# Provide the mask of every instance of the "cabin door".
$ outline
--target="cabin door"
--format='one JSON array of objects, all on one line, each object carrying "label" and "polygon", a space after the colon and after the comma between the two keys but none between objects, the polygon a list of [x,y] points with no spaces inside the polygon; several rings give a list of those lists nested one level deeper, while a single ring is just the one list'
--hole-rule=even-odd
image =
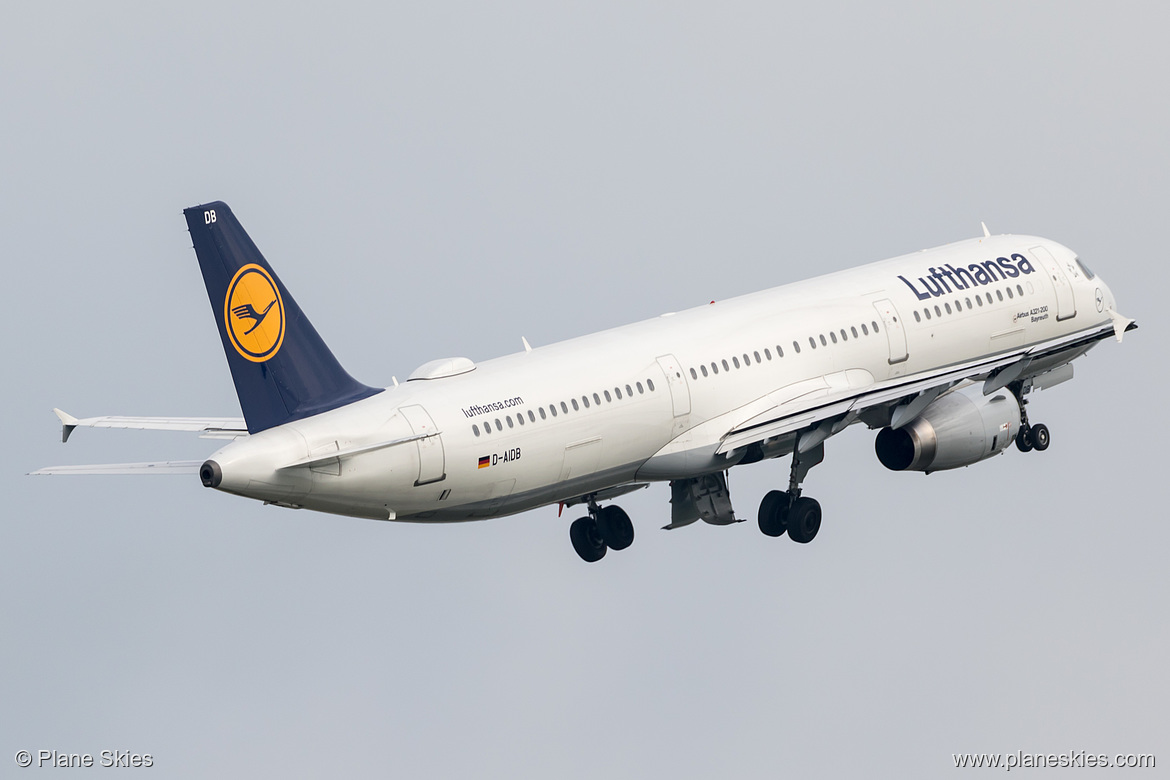
[{"label": "cabin door", "polygon": [[438,430],[430,416],[420,405],[404,406],[398,410],[409,424],[414,435],[432,434],[416,442],[419,459],[419,474],[414,486],[420,486],[445,479],[445,458],[443,446]]},{"label": "cabin door", "polygon": [[673,429],[676,435],[687,428],[687,417],[690,413],[691,407],[689,388],[680,362],[671,354],[658,357],[657,361],[666,379],[671,398],[674,422]]},{"label": "cabin door", "polygon": [[[893,366],[907,360],[908,354],[905,330],[897,311],[890,299],[881,299],[873,304],[879,315],[884,326],[889,347],[889,355],[888,363]],[[893,370],[890,375],[899,375],[901,370]]]},{"label": "cabin door", "polygon": [[1037,259],[1051,281],[1055,290],[1057,308],[1056,317],[1058,321],[1072,318],[1076,315],[1075,298],[1070,282],[1062,267],[1046,248],[1038,246],[1031,249],[1031,254]]}]

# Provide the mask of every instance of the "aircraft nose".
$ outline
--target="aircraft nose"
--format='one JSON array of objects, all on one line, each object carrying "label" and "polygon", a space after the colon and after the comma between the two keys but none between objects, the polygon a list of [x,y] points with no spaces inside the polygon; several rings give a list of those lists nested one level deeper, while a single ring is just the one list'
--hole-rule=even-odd
[{"label": "aircraft nose", "polygon": [[222,483],[222,472],[221,468],[217,462],[213,460],[207,460],[201,466],[199,472],[201,482],[205,487],[216,488]]}]

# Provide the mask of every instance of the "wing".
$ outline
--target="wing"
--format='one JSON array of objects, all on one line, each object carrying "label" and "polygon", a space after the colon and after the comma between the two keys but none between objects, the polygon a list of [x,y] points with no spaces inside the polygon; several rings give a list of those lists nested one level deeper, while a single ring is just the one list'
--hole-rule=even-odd
[{"label": "wing", "polygon": [[1131,320],[1117,316],[1110,321],[1067,336],[972,361],[876,383],[867,383],[860,375],[868,372],[844,371],[781,388],[719,420],[707,433],[718,437],[714,453],[729,459],[747,447],[795,435],[794,448],[805,453],[854,422],[864,421],[872,427],[901,426],[912,421],[927,405],[948,389],[964,381],[982,381],[985,396],[1018,380],[1031,381],[1037,386],[1050,386],[1069,377],[1069,362],[1085,352],[1099,341],[1114,335],[1119,341],[1123,333],[1138,326]]},{"label": "wing", "polygon": [[165,462],[154,462],[111,464],[56,466],[39,469],[30,473],[30,475],[46,475],[83,474],[106,475],[144,474],[186,475],[198,473],[202,461],[169,461]]},{"label": "wing", "polygon": [[56,408],[52,409],[62,423],[62,442],[66,442],[76,427],[180,431],[200,432],[201,438],[234,439],[249,435],[244,418],[146,417],[103,416],[79,419]]}]

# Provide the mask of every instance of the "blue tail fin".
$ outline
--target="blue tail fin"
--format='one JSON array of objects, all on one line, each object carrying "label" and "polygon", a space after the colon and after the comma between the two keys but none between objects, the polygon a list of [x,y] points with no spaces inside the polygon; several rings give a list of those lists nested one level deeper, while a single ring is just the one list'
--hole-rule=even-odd
[{"label": "blue tail fin", "polygon": [[214,202],[183,210],[249,432],[253,433],[333,409],[381,392],[356,381],[344,370],[225,203]]}]

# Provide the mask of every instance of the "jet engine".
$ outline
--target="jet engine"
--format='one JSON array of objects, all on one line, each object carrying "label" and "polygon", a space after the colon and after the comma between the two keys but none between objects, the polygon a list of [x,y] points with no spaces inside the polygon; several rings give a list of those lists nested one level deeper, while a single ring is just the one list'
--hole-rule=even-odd
[{"label": "jet engine", "polygon": [[875,449],[880,462],[889,469],[930,472],[967,466],[997,454],[1014,441],[1021,423],[1021,409],[1013,393],[1003,390],[988,396],[982,395],[982,384],[975,384],[941,396],[930,404],[911,422],[897,429],[888,427],[881,430],[876,438]]}]

